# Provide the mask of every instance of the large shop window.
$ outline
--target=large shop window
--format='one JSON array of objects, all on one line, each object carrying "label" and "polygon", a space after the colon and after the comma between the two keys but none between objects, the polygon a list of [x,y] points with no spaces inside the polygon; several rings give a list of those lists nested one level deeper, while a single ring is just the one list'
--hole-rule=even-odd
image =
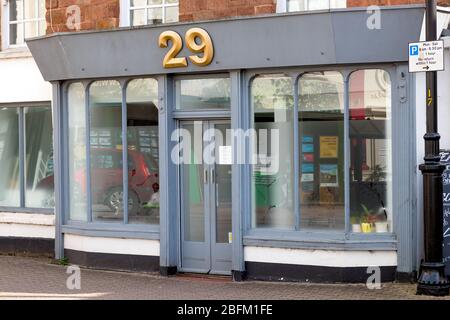
[{"label": "large shop window", "polygon": [[[392,232],[392,170],[391,147],[391,87],[389,74],[381,69],[358,70],[350,74],[348,82],[348,100],[344,97],[345,87],[344,78],[340,72],[332,71],[303,73],[298,79],[297,93],[293,88],[294,78],[281,75],[267,75],[254,78],[251,87],[251,96],[255,142],[253,146],[252,204],[252,228],[349,231],[357,233]],[[344,151],[347,143],[350,152],[346,155]],[[349,121],[345,122],[347,109]],[[349,136],[344,135],[348,127]],[[347,176],[350,180],[346,189]],[[351,230],[345,230],[347,224]]]},{"label": "large shop window", "polygon": [[349,82],[350,149],[350,199],[351,221],[354,231],[370,232],[383,230],[392,231],[392,158],[391,143],[392,139],[391,128],[391,86],[389,74],[382,70],[360,70],[351,74]]},{"label": "large shop window", "polygon": [[2,36],[9,40],[6,46],[21,46],[25,45],[25,39],[28,38],[46,34],[46,24],[45,13],[46,11],[45,0],[8,0],[3,18],[8,21],[6,33]]},{"label": "large shop window", "polygon": [[0,207],[17,208],[54,208],[53,167],[52,122],[51,110],[50,106],[34,106],[32,107],[6,107],[0,109],[0,168]]},{"label": "large shop window", "polygon": [[299,99],[298,112],[300,153],[300,207],[301,227],[308,229],[336,229],[341,230],[345,228],[344,191],[344,104],[343,98],[344,82],[342,75],[337,72],[321,72],[319,73],[307,73],[301,76],[298,84]]},{"label": "large shop window", "polygon": [[294,124],[292,82],[291,78],[281,75],[271,75],[254,78],[252,86],[252,103],[254,114],[253,120],[257,143],[253,149],[255,163],[253,167],[253,190],[252,194],[253,202],[252,222],[253,227],[290,228],[294,228],[295,224],[294,217],[294,196],[293,192],[294,178],[294,144],[293,140]]},{"label": "large shop window", "polygon": [[130,23],[131,26],[150,25],[165,23],[169,23],[178,22],[179,18],[179,0],[125,0],[129,1]]},{"label": "large shop window", "polygon": [[86,109],[85,87],[80,83],[71,84],[68,91],[69,163],[69,197],[70,219],[77,221],[111,222],[135,224],[159,224],[159,149],[157,95],[158,88],[157,81],[153,79],[136,79],[126,83],[126,104],[122,105],[122,88],[119,82],[111,80],[93,82],[89,87],[89,105]]}]

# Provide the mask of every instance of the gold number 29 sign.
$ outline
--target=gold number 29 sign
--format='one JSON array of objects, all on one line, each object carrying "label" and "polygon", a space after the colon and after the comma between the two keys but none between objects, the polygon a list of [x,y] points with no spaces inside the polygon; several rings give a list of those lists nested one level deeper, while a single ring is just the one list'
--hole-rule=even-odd
[{"label": "gold number 29 sign", "polygon": [[[214,50],[211,38],[205,30],[200,28],[190,28],[185,35],[185,42],[188,49],[196,55],[189,56],[189,60],[194,64],[198,66],[206,66],[211,63],[214,55]],[[165,31],[159,35],[159,48],[167,48],[170,40],[172,42],[172,46],[164,57],[163,64],[163,68],[168,68],[187,67],[187,61],[186,57],[177,57],[181,50],[182,50],[183,44],[181,36],[177,33],[173,31]]]}]

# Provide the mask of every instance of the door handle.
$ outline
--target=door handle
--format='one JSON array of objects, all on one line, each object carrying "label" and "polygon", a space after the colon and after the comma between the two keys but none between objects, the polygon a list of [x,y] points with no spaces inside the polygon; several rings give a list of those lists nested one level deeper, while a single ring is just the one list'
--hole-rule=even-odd
[{"label": "door handle", "polygon": [[206,169],[204,169],[204,184],[207,184],[208,182],[208,170]]}]

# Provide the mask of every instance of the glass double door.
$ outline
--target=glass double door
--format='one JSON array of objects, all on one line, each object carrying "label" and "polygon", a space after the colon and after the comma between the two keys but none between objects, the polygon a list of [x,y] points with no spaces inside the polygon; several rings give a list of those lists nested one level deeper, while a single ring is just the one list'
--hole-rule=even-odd
[{"label": "glass double door", "polygon": [[230,122],[226,120],[209,120],[207,121],[184,121],[180,123],[180,154],[182,158],[180,162],[181,212],[181,271],[216,274],[230,274],[231,270],[232,250],[231,251],[232,232],[231,161],[231,149],[230,130]]}]

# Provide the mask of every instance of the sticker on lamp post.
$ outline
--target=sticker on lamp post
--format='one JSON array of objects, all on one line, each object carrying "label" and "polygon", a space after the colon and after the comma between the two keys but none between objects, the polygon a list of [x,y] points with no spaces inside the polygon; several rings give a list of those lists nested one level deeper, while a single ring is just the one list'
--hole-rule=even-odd
[{"label": "sticker on lamp post", "polygon": [[409,44],[409,72],[419,72],[440,71],[444,71],[444,43],[441,39],[440,41],[431,41],[412,43]]}]

